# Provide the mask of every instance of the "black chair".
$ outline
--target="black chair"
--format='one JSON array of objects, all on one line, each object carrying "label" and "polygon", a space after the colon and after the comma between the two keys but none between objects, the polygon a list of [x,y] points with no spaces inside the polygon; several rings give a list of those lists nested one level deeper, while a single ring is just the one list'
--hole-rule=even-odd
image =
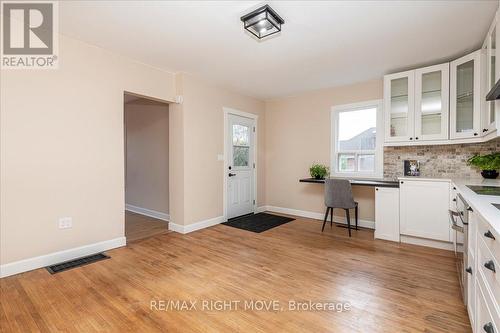
[{"label": "black chair", "polygon": [[331,213],[331,217],[330,222],[332,227],[333,223],[333,208],[340,208],[345,210],[347,223],[347,227],[349,231],[349,237],[351,237],[350,209],[355,209],[355,230],[358,230],[358,203],[353,200],[352,188],[349,180],[341,179],[325,179],[325,201],[326,211],[322,231],[323,232],[328,216],[329,210]]}]

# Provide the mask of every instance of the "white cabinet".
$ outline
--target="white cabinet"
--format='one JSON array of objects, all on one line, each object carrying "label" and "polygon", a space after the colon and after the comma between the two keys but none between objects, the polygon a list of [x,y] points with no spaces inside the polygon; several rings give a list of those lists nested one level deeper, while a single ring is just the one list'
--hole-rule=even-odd
[{"label": "white cabinet", "polygon": [[399,242],[400,240],[399,213],[399,188],[375,187],[375,230],[374,237],[377,239],[381,239]]},{"label": "white cabinet", "polygon": [[[496,55],[497,33],[497,20],[495,19],[492,24],[483,45],[483,54],[485,61],[482,67],[484,71],[482,84],[484,88],[480,97],[484,100],[486,95],[492,88],[500,77],[496,74],[497,70],[496,69],[498,61]],[[482,134],[488,134],[496,130],[496,115],[495,113],[496,105],[495,101],[484,101],[482,108]]]},{"label": "white cabinet", "polygon": [[400,181],[400,233],[404,235],[424,238],[448,242],[451,241],[450,234],[450,228],[448,218],[448,213],[450,194],[450,183],[446,181],[434,181],[412,180],[404,179]]},{"label": "white cabinet", "polygon": [[449,135],[449,67],[449,63],[418,69],[415,72],[415,135],[414,140],[418,141],[439,140],[447,140]]},{"label": "white cabinet", "polygon": [[450,63],[450,138],[455,139],[474,138],[479,136],[481,132],[481,105],[484,98],[481,98],[481,50],[472,53]]},{"label": "white cabinet", "polygon": [[449,135],[449,63],[445,63],[415,70],[388,75],[384,77],[385,127],[385,142],[403,142],[407,143],[434,140],[447,140]]},{"label": "white cabinet", "polygon": [[397,142],[413,140],[414,134],[414,70],[405,72],[388,75],[384,77],[384,99],[385,121],[385,142]]}]

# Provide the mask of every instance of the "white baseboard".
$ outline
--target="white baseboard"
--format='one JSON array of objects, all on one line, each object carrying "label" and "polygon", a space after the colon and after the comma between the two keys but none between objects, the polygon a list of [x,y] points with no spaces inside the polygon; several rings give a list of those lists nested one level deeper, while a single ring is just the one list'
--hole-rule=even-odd
[{"label": "white baseboard", "polygon": [[[272,206],[262,206],[257,208],[260,211],[266,211],[284,214],[292,215],[314,219],[320,220],[324,220],[324,214],[326,213],[321,213],[306,211],[287,208]],[[372,229],[375,229],[375,222],[369,220],[359,219],[357,224],[361,227]],[[345,218],[340,216],[334,216],[333,218],[334,222],[341,224],[347,224]],[[352,213],[351,218],[354,224],[354,216]]]},{"label": "white baseboard", "polygon": [[259,206],[261,207],[256,207],[255,212],[256,213],[260,213],[265,211],[267,207],[268,206]]},{"label": "white baseboard", "polygon": [[454,247],[453,243],[449,242],[434,240],[416,237],[411,236],[401,235],[400,238],[401,243],[405,243],[429,247],[453,251]]},{"label": "white baseboard", "polygon": [[154,218],[165,221],[169,221],[170,218],[168,214],[161,212],[149,209],[136,206],[128,204],[125,204],[125,210],[135,213],[143,215]]},{"label": "white baseboard", "polygon": [[210,227],[221,223],[225,221],[223,216],[219,216],[214,218],[187,225],[183,225],[172,223],[174,222],[169,222],[169,230],[185,234],[198,230]]},{"label": "white baseboard", "polygon": [[85,256],[108,250],[124,246],[126,245],[126,237],[121,237],[79,247],[52,253],[36,257],[26,259],[6,264],[0,266],[0,277],[5,277],[24,272],[44,267],[62,262],[79,258]]}]

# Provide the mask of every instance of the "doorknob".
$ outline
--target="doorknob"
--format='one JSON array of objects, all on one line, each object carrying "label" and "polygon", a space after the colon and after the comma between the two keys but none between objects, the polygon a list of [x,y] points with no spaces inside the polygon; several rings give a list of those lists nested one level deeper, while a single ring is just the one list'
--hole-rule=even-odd
[{"label": "doorknob", "polygon": [[233,173],[229,173],[228,176],[231,177],[235,176],[237,175]]}]

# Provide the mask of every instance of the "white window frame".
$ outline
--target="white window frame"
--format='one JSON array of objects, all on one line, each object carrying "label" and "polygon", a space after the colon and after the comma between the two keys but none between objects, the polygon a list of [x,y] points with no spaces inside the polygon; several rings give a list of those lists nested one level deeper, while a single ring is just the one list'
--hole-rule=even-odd
[{"label": "white window frame", "polygon": [[[383,100],[371,100],[369,101],[333,106],[331,112],[331,166],[330,168],[332,176],[337,177],[360,178],[383,178],[383,151],[384,127]],[[354,111],[369,108],[377,108],[376,127],[376,146],[374,151],[370,150],[371,151],[339,151],[338,146],[339,141],[338,140],[339,113],[342,112]],[[340,172],[338,168],[338,157],[339,153],[369,154],[374,153],[375,155],[375,168],[374,172],[364,172],[360,171],[352,172]]]}]

